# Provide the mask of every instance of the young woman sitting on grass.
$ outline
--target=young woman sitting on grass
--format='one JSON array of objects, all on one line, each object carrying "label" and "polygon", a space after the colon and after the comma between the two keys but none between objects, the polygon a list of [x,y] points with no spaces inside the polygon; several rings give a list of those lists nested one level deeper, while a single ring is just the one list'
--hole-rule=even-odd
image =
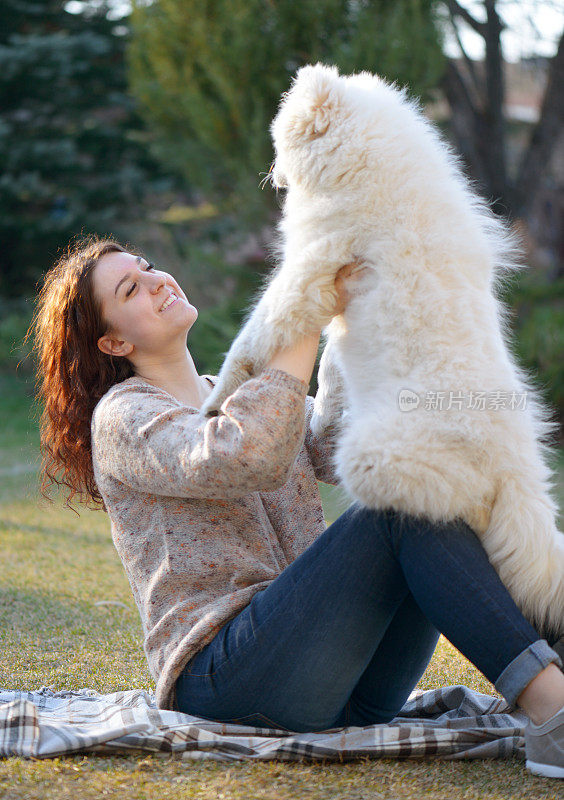
[{"label": "young woman sitting on grass", "polygon": [[[436,526],[425,520],[353,506],[326,529],[316,480],[336,482],[331,468],[332,438],[315,439],[309,430],[313,399],[307,395],[321,331],[315,331],[295,348],[278,353],[259,376],[246,382],[225,402],[219,415],[202,418],[198,410],[214,383],[213,376],[200,376],[185,342],[199,314],[171,275],[110,240],[92,240],[76,245],[47,273],[33,327],[39,356],[44,489],[54,482],[68,489],[68,495],[103,506],[111,519],[113,541],[125,568],[142,621],[146,657],[155,680],[157,705],[215,720],[299,731],[388,723],[396,716],[428,665],[441,631],[495,686],[510,705],[518,705],[531,719],[526,729],[527,765],[539,774],[564,778],[564,677],[560,657],[521,614],[496,574],[475,534],[461,521]],[[337,276],[335,315],[346,307],[348,265]]]}]

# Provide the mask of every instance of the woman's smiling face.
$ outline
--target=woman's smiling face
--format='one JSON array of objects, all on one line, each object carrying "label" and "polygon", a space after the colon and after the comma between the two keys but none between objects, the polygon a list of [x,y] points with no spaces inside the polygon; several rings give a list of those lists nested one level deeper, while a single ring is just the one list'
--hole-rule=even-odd
[{"label": "woman's smiling face", "polygon": [[185,346],[187,333],[198,317],[198,310],[190,304],[185,294],[171,275],[158,269],[143,258],[126,252],[110,252],[101,257],[94,269],[93,278],[94,294],[101,303],[102,315],[107,327],[107,333],[99,339],[98,346],[104,352],[121,356],[127,356],[134,360],[137,355],[149,355],[174,346],[180,340]]}]

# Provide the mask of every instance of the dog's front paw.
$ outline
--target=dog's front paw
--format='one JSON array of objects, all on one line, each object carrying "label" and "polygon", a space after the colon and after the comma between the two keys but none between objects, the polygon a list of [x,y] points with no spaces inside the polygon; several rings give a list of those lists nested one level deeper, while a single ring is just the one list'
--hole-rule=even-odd
[{"label": "dog's front paw", "polygon": [[312,416],[310,422],[310,429],[314,436],[319,437],[323,436],[329,428],[337,428],[341,425],[342,406],[336,401],[335,397],[321,397],[321,392],[318,391],[314,404]]},{"label": "dog's front paw", "polygon": [[206,400],[203,403],[200,408],[200,413],[202,416],[206,416],[213,412],[218,413],[223,402],[226,396],[221,390],[221,388],[218,384],[213,390]]},{"label": "dog's front paw", "polygon": [[216,384],[209,397],[205,400],[200,409],[201,415],[206,415],[212,412],[218,412],[225,400],[233,394],[239,387],[242,384],[254,376],[256,368],[254,363],[249,359],[239,361],[235,360],[228,364],[227,360],[221,371]]},{"label": "dog's front paw", "polygon": [[318,414],[314,411],[310,421],[310,429],[315,437],[321,437],[325,431],[329,424],[328,419],[320,414]]}]

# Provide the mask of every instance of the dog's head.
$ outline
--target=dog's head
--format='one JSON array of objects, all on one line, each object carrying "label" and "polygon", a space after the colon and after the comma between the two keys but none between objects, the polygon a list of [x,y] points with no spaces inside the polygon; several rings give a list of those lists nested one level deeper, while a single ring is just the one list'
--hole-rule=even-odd
[{"label": "dog's head", "polygon": [[362,168],[366,151],[366,130],[369,126],[371,105],[366,90],[381,82],[378,77],[365,73],[348,77],[340,76],[336,67],[319,64],[300,68],[289,91],[284,95],[278,113],[270,126],[276,155],[271,177],[275,187],[301,186],[325,190],[341,187],[356,176]]}]

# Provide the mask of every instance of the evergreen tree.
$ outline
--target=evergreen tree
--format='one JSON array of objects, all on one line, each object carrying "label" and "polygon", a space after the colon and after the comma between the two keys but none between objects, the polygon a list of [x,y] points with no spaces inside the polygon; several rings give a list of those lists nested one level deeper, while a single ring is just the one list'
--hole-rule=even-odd
[{"label": "evergreen tree", "polygon": [[302,64],[319,61],[334,63],[345,71],[371,70],[407,86],[422,95],[437,83],[444,62],[433,17],[434,0],[237,0],[159,0],[150,4],[138,4],[132,16],[133,36],[129,50],[132,89],[147,111],[157,134],[161,156],[178,171],[205,190],[233,197],[252,219],[266,204],[266,196],[257,191],[260,173],[268,170],[272,157],[269,126],[282,92],[288,89],[293,74]]},{"label": "evergreen tree", "polygon": [[154,169],[145,152],[142,129],[127,91],[124,58],[126,28],[107,19],[107,5],[84,6],[83,13],[69,14],[60,0],[2,0],[0,14],[0,296],[28,292],[41,271],[48,267],[59,249],[72,236],[84,230],[108,231],[112,222],[138,207],[143,194],[148,167]]}]

